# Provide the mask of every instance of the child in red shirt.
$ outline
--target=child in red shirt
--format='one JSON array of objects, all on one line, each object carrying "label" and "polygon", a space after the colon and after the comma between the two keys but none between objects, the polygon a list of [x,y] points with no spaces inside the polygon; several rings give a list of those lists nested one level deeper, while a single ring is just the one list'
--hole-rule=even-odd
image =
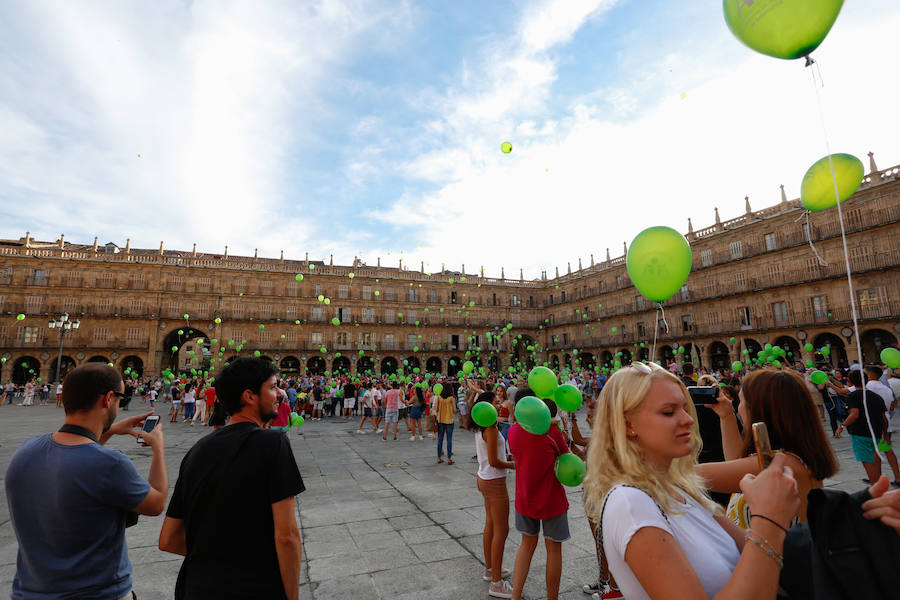
[{"label": "child in red shirt", "polygon": [[[554,465],[557,457],[569,451],[560,429],[553,424],[545,435],[530,434],[516,422],[509,430],[508,437],[509,446],[516,465],[515,498],[515,527],[523,536],[515,561],[512,599],[520,599],[538,540],[538,531],[543,530],[547,555],[546,572],[547,599],[557,600],[561,576],[561,543],[570,538],[567,516],[568,502],[564,489],[555,476]],[[546,401],[552,416],[556,416],[556,404],[551,401]],[[526,395],[534,395],[529,389]]]}]

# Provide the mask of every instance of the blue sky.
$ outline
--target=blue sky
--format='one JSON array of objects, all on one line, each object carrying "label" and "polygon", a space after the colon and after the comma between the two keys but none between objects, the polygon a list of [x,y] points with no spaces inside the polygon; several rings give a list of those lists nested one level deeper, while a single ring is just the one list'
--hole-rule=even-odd
[{"label": "blue sky", "polygon": [[[357,255],[371,264],[426,263],[426,270],[484,266],[488,275],[565,271],[566,263],[621,254],[623,244],[647,226],[668,225],[685,232],[689,216],[697,228],[712,224],[714,206],[725,219],[743,214],[745,194],[757,209],[779,201],[779,183],[795,198],[805,168],[826,153],[809,72],[801,63],[758,56],[730,36],[717,1],[551,0],[420,2],[353,0],[226,2],[4,2],[0,16],[0,238],[19,238],[27,230],[38,238],[90,242],[94,238],[145,247],[198,248],[208,252],[253,253],[329,259],[346,265]],[[880,168],[900,163],[900,122],[895,115],[900,85],[890,74],[899,49],[900,8],[888,0],[848,1],[830,36],[815,54],[822,68],[828,134],[834,151],[876,155]],[[504,140],[515,146],[508,156],[498,150]]]}]

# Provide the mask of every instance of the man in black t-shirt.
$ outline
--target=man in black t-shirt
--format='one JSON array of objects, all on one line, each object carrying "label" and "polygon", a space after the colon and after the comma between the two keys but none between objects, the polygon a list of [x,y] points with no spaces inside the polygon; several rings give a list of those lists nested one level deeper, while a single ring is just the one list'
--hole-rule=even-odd
[{"label": "man in black t-shirt", "polygon": [[185,556],[176,584],[175,600],[200,598],[278,600],[297,600],[299,593],[301,542],[295,512],[294,497],[305,489],[287,437],[278,431],[265,430],[260,427],[277,416],[276,368],[271,362],[253,358],[237,358],[222,369],[215,381],[216,394],[232,420],[229,425],[202,438],[184,457],[159,538],[159,549]]},{"label": "man in black t-shirt", "polygon": [[[869,482],[873,483],[877,481],[881,473],[881,461],[875,451],[875,445],[872,439],[872,433],[876,439],[880,439],[886,424],[884,413],[885,406],[881,396],[867,390],[865,396],[866,412],[868,416],[868,421],[862,411],[863,398],[861,370],[851,370],[848,375],[851,383],[856,389],[843,398],[846,405],[849,410],[849,416],[840,424],[835,433],[835,437],[839,437],[845,428],[850,434],[852,447],[855,458],[862,463],[868,477]],[[871,423],[872,432],[868,431]]]}]

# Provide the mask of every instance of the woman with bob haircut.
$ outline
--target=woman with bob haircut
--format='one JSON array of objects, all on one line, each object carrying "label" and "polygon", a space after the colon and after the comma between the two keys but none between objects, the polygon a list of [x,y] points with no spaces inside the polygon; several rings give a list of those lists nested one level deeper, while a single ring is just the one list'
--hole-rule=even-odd
[{"label": "woman with bob haircut", "polygon": [[727,511],[727,517],[744,529],[749,529],[751,513],[739,488],[740,479],[747,474],[757,475],[759,470],[751,424],[761,422],[766,424],[771,445],[774,450],[785,455],[786,463],[794,472],[801,500],[801,504],[792,522],[806,522],[807,496],[811,489],[823,487],[823,480],[834,475],[838,470],[838,462],[819,422],[814,402],[802,377],[790,370],[761,369],[752,372],[744,378],[739,396],[738,413],[744,426],[742,436],[738,429],[737,421],[731,400],[720,392],[717,403],[708,406],[719,415],[725,462],[700,464],[696,470],[707,482],[708,488],[713,491],[732,494]]},{"label": "woman with bob haircut", "polygon": [[783,454],[777,455],[767,469],[758,475],[746,474],[739,484],[754,515],[751,530],[745,532],[725,517],[722,510],[707,495],[703,479],[695,470],[701,443],[696,423],[696,412],[688,391],[677,377],[655,364],[635,363],[614,373],[603,388],[595,410],[593,432],[588,454],[584,499],[588,516],[598,524],[598,552],[627,600],[647,599],[754,598],[776,598],[786,528],[800,505],[797,484]]}]

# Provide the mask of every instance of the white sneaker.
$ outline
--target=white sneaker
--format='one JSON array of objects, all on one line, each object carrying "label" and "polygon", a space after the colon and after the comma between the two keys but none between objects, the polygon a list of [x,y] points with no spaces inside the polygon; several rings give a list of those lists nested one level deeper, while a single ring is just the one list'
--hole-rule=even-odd
[{"label": "white sneaker", "polygon": [[435,434],[432,432],[431,431],[428,435],[429,439],[435,439]]},{"label": "white sneaker", "polygon": [[382,433],[383,429],[382,428],[378,428],[376,431],[376,433]]},{"label": "white sneaker", "polygon": [[419,435],[418,438],[418,440],[422,441],[424,440],[423,436]]},{"label": "white sneaker", "polygon": [[411,435],[409,439],[409,441],[415,441],[415,435]]},{"label": "white sneaker", "polygon": [[512,598],[513,587],[508,580],[501,580],[496,584],[492,582],[489,588],[488,596],[502,598]]}]

